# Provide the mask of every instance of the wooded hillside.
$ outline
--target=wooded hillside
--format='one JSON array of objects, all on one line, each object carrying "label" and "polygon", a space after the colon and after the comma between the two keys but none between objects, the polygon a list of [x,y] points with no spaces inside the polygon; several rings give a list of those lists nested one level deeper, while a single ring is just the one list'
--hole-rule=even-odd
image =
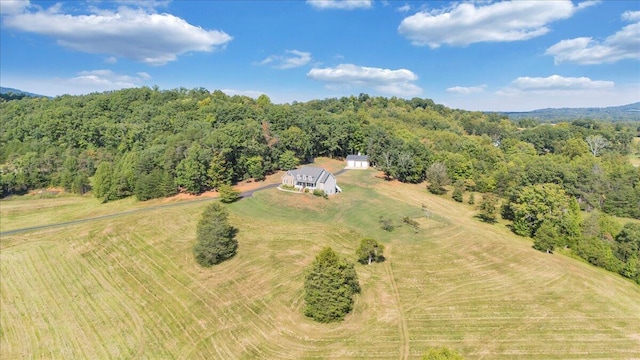
[{"label": "wooded hillside", "polygon": [[[581,255],[593,263],[621,273],[624,265],[613,256],[612,240],[621,229],[611,229],[600,225],[607,220],[601,213],[640,219],[640,170],[629,163],[627,155],[638,150],[631,144],[638,131],[637,124],[609,123],[587,120],[551,125],[537,125],[531,121],[512,122],[500,115],[449,109],[430,100],[372,97],[365,95],[277,105],[264,95],[256,99],[200,89],[159,90],[145,87],[83,96],[63,96],[55,98],[27,98],[1,102],[2,132],[0,155],[2,197],[48,186],[58,186],[77,193],[92,191],[95,196],[106,201],[134,195],[141,200],[167,196],[183,191],[195,194],[249,178],[260,179],[273,171],[293,168],[318,156],[340,158],[359,152],[369,155],[373,163],[387,178],[412,183],[429,182],[432,193],[445,192],[452,183],[459,200],[464,191],[492,193],[503,199],[502,217],[514,221],[514,233],[535,237],[540,227],[540,250],[552,251],[554,247],[567,246],[578,250],[582,233],[579,209],[594,212],[590,237],[600,239],[583,246]],[[549,245],[542,233],[562,239]],[[554,224],[544,224],[546,218]]]}]

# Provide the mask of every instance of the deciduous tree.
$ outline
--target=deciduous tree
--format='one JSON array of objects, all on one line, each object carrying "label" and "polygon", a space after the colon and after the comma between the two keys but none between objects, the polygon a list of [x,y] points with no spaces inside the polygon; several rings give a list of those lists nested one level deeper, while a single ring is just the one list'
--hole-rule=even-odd
[{"label": "deciduous tree", "polygon": [[482,199],[479,205],[480,212],[477,216],[483,221],[489,223],[495,223],[497,219],[497,210],[496,208],[498,204],[498,199],[495,195],[487,193],[483,195]]},{"label": "deciduous tree", "polygon": [[604,136],[597,134],[599,135],[593,135],[587,136],[585,140],[589,147],[589,149],[594,157],[598,156],[603,149],[607,148],[610,144],[608,140]]},{"label": "deciduous tree", "polygon": [[426,173],[426,177],[430,184],[428,186],[429,191],[435,194],[443,194],[447,191],[443,186],[449,185],[451,181],[447,173],[447,168],[443,163],[439,162],[433,162],[429,167]]},{"label": "deciduous tree", "polygon": [[356,251],[356,254],[360,263],[369,265],[373,262],[381,262],[385,259],[383,255],[384,247],[383,245],[374,239],[370,238],[363,238],[360,244]]}]

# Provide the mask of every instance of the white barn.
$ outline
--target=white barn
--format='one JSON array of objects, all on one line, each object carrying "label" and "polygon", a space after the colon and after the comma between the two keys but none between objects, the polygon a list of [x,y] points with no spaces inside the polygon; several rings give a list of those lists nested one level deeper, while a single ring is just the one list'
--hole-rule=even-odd
[{"label": "white barn", "polygon": [[367,155],[348,155],[346,159],[347,163],[345,168],[352,169],[368,169],[370,164],[369,163],[369,156]]}]

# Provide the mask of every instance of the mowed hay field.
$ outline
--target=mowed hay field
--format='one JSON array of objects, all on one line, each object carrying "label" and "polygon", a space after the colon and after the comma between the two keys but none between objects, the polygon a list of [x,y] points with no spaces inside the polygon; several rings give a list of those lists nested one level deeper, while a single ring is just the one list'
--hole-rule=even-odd
[{"label": "mowed hay field", "polygon": [[[328,199],[267,189],[229,206],[231,223],[238,228],[238,256],[210,269],[198,267],[190,251],[195,241],[195,226],[207,202],[158,209],[66,227],[1,237],[0,244],[0,359],[44,358],[263,359],[375,358],[384,359],[417,359],[429,347],[444,346],[460,351],[467,359],[560,358],[640,358],[640,287],[620,277],[565,256],[543,254],[532,249],[530,241],[514,236],[502,225],[486,225],[473,218],[473,207],[428,194],[423,186],[385,182],[372,171],[348,171],[337,178],[344,192]],[[340,324],[318,324],[303,317],[303,271],[320,249],[328,245],[351,260],[361,237],[371,236],[386,244],[386,263],[356,267],[363,292],[356,297],[355,310]],[[377,221],[382,216],[392,219],[397,228],[385,233]],[[400,221],[405,215],[418,221],[421,227],[417,232]],[[20,205],[36,211],[50,199]],[[76,211],[71,203],[60,211]]]}]

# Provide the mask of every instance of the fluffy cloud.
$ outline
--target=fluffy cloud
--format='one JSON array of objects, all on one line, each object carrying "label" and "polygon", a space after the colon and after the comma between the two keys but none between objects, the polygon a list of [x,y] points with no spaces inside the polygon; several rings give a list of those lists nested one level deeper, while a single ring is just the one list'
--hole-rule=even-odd
[{"label": "fluffy cloud", "polygon": [[640,11],[627,11],[621,15],[622,19],[626,21],[640,21]]},{"label": "fluffy cloud", "polygon": [[177,59],[178,55],[195,51],[210,52],[232,40],[231,36],[221,31],[204,29],[191,25],[184,20],[169,14],[150,13],[145,10],[120,7],[117,11],[99,10],[94,9],[94,13],[89,15],[74,15],[59,13],[59,6],[54,6],[46,10],[14,14],[3,17],[3,22],[5,26],[19,30],[53,37],[62,46],[79,51],[127,58],[153,65],[162,65]]},{"label": "fluffy cloud", "polygon": [[526,40],[545,34],[551,30],[546,26],[554,21],[571,17],[578,10],[594,4],[596,2],[589,1],[576,5],[569,0],[560,0],[556,1],[516,1],[492,3],[487,5],[478,5],[466,2],[457,4],[448,9],[432,11],[421,11],[404,19],[397,30],[411,41],[413,45],[422,46],[428,45],[433,49],[445,44],[452,46],[464,46],[479,42],[504,42]]},{"label": "fluffy cloud", "polygon": [[351,64],[341,64],[332,68],[315,68],[310,70],[307,75],[311,79],[327,83],[329,86],[360,87],[372,88],[381,93],[398,96],[411,96],[420,94],[422,90],[420,87],[410,82],[418,79],[417,75],[406,69],[400,69],[396,70],[368,67],[359,66]]},{"label": "fluffy cloud", "polygon": [[338,9],[349,10],[367,8],[372,8],[372,0],[307,0],[307,3],[317,9]]},{"label": "fluffy cloud", "polygon": [[30,5],[29,0],[2,0],[0,3],[0,15],[12,15],[19,14],[25,11]]},{"label": "fluffy cloud", "polygon": [[85,88],[94,89],[93,91],[99,91],[114,90],[126,88],[131,88],[140,86],[152,77],[147,72],[139,72],[134,76],[118,74],[110,70],[103,69],[103,70],[82,71],[77,74],[78,76],[69,79],[68,82]]},{"label": "fluffy cloud", "polygon": [[545,54],[554,56],[554,60],[556,64],[562,63],[593,64],[612,63],[626,59],[640,59],[640,11],[628,11],[622,14],[622,20],[639,22],[625,26],[621,30],[601,41],[595,40],[589,37],[582,37],[560,41],[547,49]]},{"label": "fluffy cloud", "polygon": [[472,87],[463,87],[459,86],[451,87],[446,89],[447,92],[455,93],[465,95],[479,93],[485,92],[484,91],[487,86],[484,83],[483,85]]},{"label": "fluffy cloud", "polygon": [[260,65],[269,65],[275,68],[282,69],[287,69],[299,67],[306,65],[311,62],[312,58],[310,52],[304,52],[296,50],[286,50],[284,55],[272,55],[259,62]]},{"label": "fluffy cloud", "polygon": [[574,91],[579,90],[602,89],[610,88],[614,87],[614,82],[610,81],[591,80],[590,78],[584,77],[564,77],[557,75],[553,75],[544,78],[540,77],[520,77],[513,81],[512,81],[507,90],[524,91]]}]

